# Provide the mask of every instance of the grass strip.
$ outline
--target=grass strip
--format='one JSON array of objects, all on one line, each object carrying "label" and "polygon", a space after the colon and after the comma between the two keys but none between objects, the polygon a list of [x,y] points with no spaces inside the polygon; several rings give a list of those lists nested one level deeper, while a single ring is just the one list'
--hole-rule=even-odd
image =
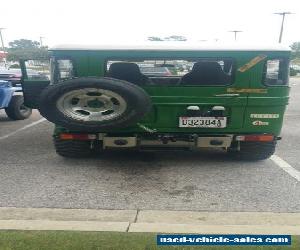
[{"label": "grass strip", "polygon": [[26,231],[2,230],[0,233],[0,250],[70,250],[68,249],[77,250],[145,250],[168,249],[177,250],[193,249],[210,250],[225,250],[229,249],[240,250],[282,250],[286,249],[291,250],[300,250],[300,236],[293,236],[292,246],[226,246],[199,246],[195,247],[189,246],[156,246],[156,233],[132,233],[110,232],[89,232],[67,231]]}]

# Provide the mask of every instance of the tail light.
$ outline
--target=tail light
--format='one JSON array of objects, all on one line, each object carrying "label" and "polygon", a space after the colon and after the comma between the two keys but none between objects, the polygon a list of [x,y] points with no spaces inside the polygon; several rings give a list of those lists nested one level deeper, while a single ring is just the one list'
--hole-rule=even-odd
[{"label": "tail light", "polygon": [[263,134],[265,135],[244,135],[236,136],[235,139],[237,141],[254,141],[265,142],[272,141],[274,140],[274,136],[273,135],[269,135]]},{"label": "tail light", "polygon": [[94,134],[84,134],[68,133],[63,133],[59,135],[59,138],[63,140],[92,140],[97,139],[97,136]]}]

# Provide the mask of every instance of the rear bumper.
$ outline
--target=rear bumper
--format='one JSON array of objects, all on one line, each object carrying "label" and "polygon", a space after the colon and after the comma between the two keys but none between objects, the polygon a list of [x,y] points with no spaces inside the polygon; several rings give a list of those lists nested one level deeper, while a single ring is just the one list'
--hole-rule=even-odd
[{"label": "rear bumper", "polygon": [[103,142],[103,148],[130,148],[134,147],[141,148],[188,148],[193,149],[191,148],[210,147],[219,147],[226,148],[231,146],[233,136],[229,135],[222,136],[216,137],[211,136],[209,137],[204,137],[182,138],[177,138],[174,136],[167,135],[169,136],[164,136],[157,138],[149,138],[127,137],[112,137],[104,136],[102,140]]},{"label": "rear bumper", "polygon": [[188,149],[207,148],[223,148],[236,147],[240,141],[254,141],[263,142],[272,141],[277,139],[276,137],[270,134],[258,134],[236,135],[232,134],[216,135],[206,135],[188,134],[184,135],[172,134],[145,135],[131,136],[133,135],[125,136],[114,136],[101,133],[97,134],[83,134],[62,133],[58,135],[60,139],[67,140],[78,140],[101,141],[104,149],[117,148],[140,148],[144,149],[151,148],[184,148]]}]

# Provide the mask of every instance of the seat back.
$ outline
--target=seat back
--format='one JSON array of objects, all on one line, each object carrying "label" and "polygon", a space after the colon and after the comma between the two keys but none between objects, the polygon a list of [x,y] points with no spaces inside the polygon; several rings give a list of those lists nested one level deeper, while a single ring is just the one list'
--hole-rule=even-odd
[{"label": "seat back", "polygon": [[186,85],[224,85],[230,82],[230,76],[223,72],[222,68],[218,62],[208,61],[202,61],[194,64],[192,71],[183,76],[181,80],[181,84]]},{"label": "seat back", "polygon": [[118,62],[110,65],[108,72],[108,76],[114,78],[127,81],[133,83],[137,85],[145,85],[148,81],[148,77],[142,74],[137,64],[133,63],[125,62]]}]

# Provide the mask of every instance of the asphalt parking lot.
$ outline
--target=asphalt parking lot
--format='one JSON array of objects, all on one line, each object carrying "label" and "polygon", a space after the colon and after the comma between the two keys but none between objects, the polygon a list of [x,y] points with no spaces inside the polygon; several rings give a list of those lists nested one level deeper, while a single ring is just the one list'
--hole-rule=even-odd
[{"label": "asphalt parking lot", "polygon": [[[272,160],[257,162],[237,162],[229,160],[223,152],[145,152],[139,153],[109,152],[98,158],[88,159],[64,159],[56,155],[53,148],[51,135],[54,126],[47,121],[43,121],[36,111],[30,119],[23,121],[10,121],[2,110],[0,112],[0,207],[9,207],[90,208],[113,209],[153,209],[215,211],[262,211],[285,212],[300,212],[300,182],[281,168]],[[300,135],[300,78],[290,80],[292,89],[291,100],[285,119],[285,123],[282,132],[283,139],[279,143],[276,154],[296,170],[300,171],[300,151],[299,147]]]}]

